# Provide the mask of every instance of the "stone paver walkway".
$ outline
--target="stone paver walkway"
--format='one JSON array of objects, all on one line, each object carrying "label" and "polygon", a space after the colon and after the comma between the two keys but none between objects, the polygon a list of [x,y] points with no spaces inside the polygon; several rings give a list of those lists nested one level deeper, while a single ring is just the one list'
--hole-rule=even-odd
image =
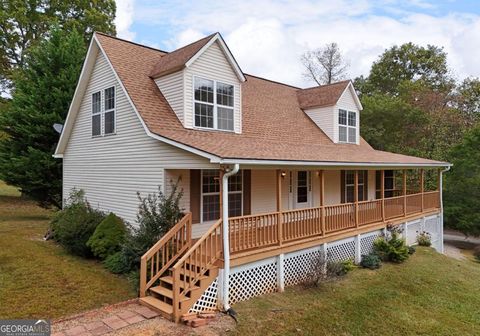
[{"label": "stone paver walkway", "polygon": [[103,310],[89,312],[69,320],[54,322],[52,326],[53,331],[52,336],[95,336],[104,335],[141,322],[150,319],[156,318],[160,314],[148,308],[135,303],[131,303],[123,306],[113,307],[110,309],[107,308]]},{"label": "stone paver walkway", "polygon": [[235,324],[232,318],[224,314],[217,313],[215,321],[210,323],[206,326],[195,328],[182,324],[177,324],[162,317],[156,312],[146,307],[140,305],[137,300],[129,301],[108,306],[58,320],[52,322],[52,336],[95,336],[99,335],[114,336],[183,336],[187,335],[192,336],[210,336],[225,335],[228,331],[233,329]]}]

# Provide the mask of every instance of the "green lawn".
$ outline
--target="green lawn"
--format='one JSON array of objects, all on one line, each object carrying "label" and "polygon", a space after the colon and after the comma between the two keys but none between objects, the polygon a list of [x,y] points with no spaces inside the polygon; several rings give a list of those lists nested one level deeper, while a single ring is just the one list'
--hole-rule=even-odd
[{"label": "green lawn", "polygon": [[136,295],[126,279],[111,274],[105,270],[100,263],[92,260],[86,260],[67,254],[62,248],[51,241],[46,242],[41,239],[46,230],[51,213],[20,197],[18,192],[13,188],[0,184],[0,319],[11,318],[56,318],[132,298]]},{"label": "green lawn", "polygon": [[419,248],[416,254],[405,263],[400,265],[386,264],[379,270],[375,271],[356,269],[341,280],[324,284],[320,288],[304,289],[299,287],[287,288],[286,293],[275,293],[237,304],[233,307],[239,313],[239,324],[234,333],[240,335],[412,335],[480,335],[480,264],[472,261],[458,261],[439,254],[428,248]]}]

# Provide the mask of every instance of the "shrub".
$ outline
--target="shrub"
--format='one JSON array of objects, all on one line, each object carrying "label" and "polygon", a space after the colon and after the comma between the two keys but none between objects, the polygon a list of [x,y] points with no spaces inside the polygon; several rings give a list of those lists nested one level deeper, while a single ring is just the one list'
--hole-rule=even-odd
[{"label": "shrub", "polygon": [[183,191],[178,191],[178,180],[176,184],[172,184],[171,192],[167,197],[161,192],[150,194],[147,197],[143,198],[138,194],[140,202],[137,218],[138,227],[130,227],[121,248],[120,253],[122,257],[117,256],[111,260],[104,262],[107,268],[126,273],[136,270],[140,267],[140,258],[146,252],[166,233],[184,216],[179,205],[179,201],[183,195]]},{"label": "shrub", "polygon": [[122,219],[118,217],[114,214],[110,213],[96,228],[93,234],[87,242],[87,246],[90,247],[94,255],[103,259],[107,258],[120,250],[123,242],[125,241],[126,227]]},{"label": "shrub", "polygon": [[319,286],[323,282],[329,279],[335,278],[344,275],[353,269],[355,266],[352,260],[340,261],[338,262],[328,261],[328,257],[322,252],[313,258],[311,262],[309,271],[307,273],[305,278],[302,282],[303,285],[307,287]]},{"label": "shrub", "polygon": [[415,253],[416,252],[416,248],[413,246],[409,246],[408,249],[408,253],[411,255]]},{"label": "shrub", "polygon": [[362,257],[360,265],[365,268],[372,269],[377,269],[381,267],[381,260],[379,256],[373,253],[371,253],[367,255],[362,255]]},{"label": "shrub", "polygon": [[178,192],[178,180],[176,184],[172,184],[172,190],[170,195],[166,196],[161,192],[160,187],[158,193],[149,194],[147,197],[143,198],[137,192],[140,203],[139,209],[137,217],[138,228],[134,229],[133,237],[137,245],[145,252],[152,246],[166,233],[182,218],[183,214],[182,210],[179,205],[179,201],[183,195],[183,190]]},{"label": "shrub", "polygon": [[423,231],[424,232],[420,232],[417,236],[416,239],[419,246],[427,246],[427,247],[431,246],[431,237],[430,233]]},{"label": "shrub", "polygon": [[397,231],[392,231],[390,237],[381,237],[377,238],[374,242],[374,252],[384,261],[389,261],[393,262],[400,263],[408,259],[409,255],[409,250],[405,243],[404,239],[399,238],[399,235]]},{"label": "shrub", "polygon": [[115,274],[120,274],[128,272],[130,269],[129,263],[125,260],[125,256],[120,251],[108,256],[104,261],[104,265],[106,269]]},{"label": "shrub", "polygon": [[91,249],[87,246],[87,242],[94,232],[96,228],[105,217],[104,213],[90,207],[89,203],[84,199],[84,191],[73,189],[69,197],[67,204],[64,209],[58,212],[50,223],[50,227],[53,233],[53,238],[68,251],[73,254],[84,257],[88,257],[92,256]]},{"label": "shrub", "polygon": [[342,276],[346,274],[352,270],[355,266],[353,262],[353,260],[349,259],[345,261],[336,261],[328,262],[327,265],[327,275],[329,278],[333,277]]}]

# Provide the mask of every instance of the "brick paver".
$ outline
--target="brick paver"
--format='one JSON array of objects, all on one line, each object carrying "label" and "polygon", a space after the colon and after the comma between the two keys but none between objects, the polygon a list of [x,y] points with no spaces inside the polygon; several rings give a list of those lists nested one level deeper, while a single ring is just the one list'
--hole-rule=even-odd
[{"label": "brick paver", "polygon": [[147,307],[142,306],[138,306],[140,307],[135,308],[135,311],[147,319],[150,319],[159,316],[159,313],[156,312],[152,310]]},{"label": "brick paver", "polygon": [[86,329],[83,325],[80,325],[69,329],[65,332],[67,336],[79,336],[90,335]]},{"label": "brick paver", "polygon": [[111,333],[117,330],[121,329],[130,325],[134,325],[143,321],[154,318],[160,315],[159,313],[147,307],[136,304],[132,304],[127,307],[121,308],[106,314],[104,313],[97,317],[89,318],[82,320],[81,316],[75,324],[75,319],[68,322],[66,329],[56,329],[60,331],[51,334],[53,336],[99,336]]},{"label": "brick paver", "polygon": [[113,316],[103,319],[102,322],[103,322],[109,327],[115,330],[128,326],[128,323],[123,320],[116,315],[113,315]]},{"label": "brick paver", "polygon": [[85,328],[94,336],[97,336],[105,334],[113,330],[111,328],[101,321],[97,321],[91,323],[85,324]]}]

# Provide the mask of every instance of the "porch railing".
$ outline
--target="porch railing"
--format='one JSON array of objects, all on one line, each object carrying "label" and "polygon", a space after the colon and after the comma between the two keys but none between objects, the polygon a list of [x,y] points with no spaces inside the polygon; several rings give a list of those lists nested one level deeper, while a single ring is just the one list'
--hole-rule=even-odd
[{"label": "porch railing", "polygon": [[440,208],[439,191],[431,191],[376,200],[323,206],[304,209],[291,210],[264,214],[229,218],[231,254],[272,246],[276,246],[294,241],[317,236],[326,236],[367,225],[376,223],[380,223],[402,218],[435,209]]}]

